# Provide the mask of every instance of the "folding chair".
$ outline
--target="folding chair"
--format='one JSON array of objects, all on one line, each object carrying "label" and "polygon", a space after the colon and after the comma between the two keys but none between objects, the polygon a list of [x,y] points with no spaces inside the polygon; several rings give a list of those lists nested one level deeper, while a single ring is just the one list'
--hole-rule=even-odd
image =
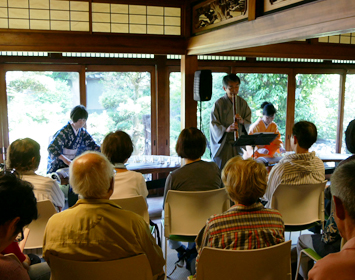
[{"label": "folding chair", "polygon": [[53,204],[50,200],[43,200],[45,201],[41,201],[37,202],[38,219],[31,222],[28,226],[29,230],[30,230],[31,234],[29,234],[27,241],[24,248],[27,249],[33,249],[42,248],[43,246],[43,238],[45,230],[46,225],[48,221],[51,216],[57,213],[57,212]]},{"label": "folding chair", "polygon": [[96,279],[114,280],[118,279],[123,280],[133,280],[131,279],[149,280],[153,279],[151,268],[148,260],[145,254],[143,254],[127,258],[109,261],[76,261],[64,259],[50,254],[48,260],[51,270],[51,280],[98,280]]},{"label": "folding chair", "polygon": [[151,232],[157,240],[158,245],[161,246],[161,242],[158,228],[150,222],[148,208],[147,204],[143,196],[139,195],[139,196],[130,197],[117,199],[112,199],[112,201],[122,207],[123,209],[131,211],[143,217],[144,219],[150,227]]},{"label": "folding chair", "polygon": [[230,280],[238,279],[249,280],[270,280],[290,280],[292,275],[291,268],[291,240],[283,243],[261,249],[249,250],[232,250],[204,247],[201,254],[198,264],[196,278],[198,280],[213,280],[217,279]]},{"label": "folding chair", "polygon": [[271,208],[276,209],[281,213],[285,226],[285,231],[295,231],[299,231],[310,228],[321,222],[322,230],[324,227],[324,192],[326,181],[318,184],[296,185],[292,185],[280,184],[274,192],[271,203]]},{"label": "folding chair", "polygon": [[167,275],[167,241],[168,239],[185,242],[194,242],[196,237],[201,229],[205,226],[206,220],[215,214],[221,214],[230,208],[230,200],[226,191],[225,188],[207,191],[181,191],[169,190],[165,201],[164,212],[164,226],[165,248],[165,260],[166,258],[165,271]]}]

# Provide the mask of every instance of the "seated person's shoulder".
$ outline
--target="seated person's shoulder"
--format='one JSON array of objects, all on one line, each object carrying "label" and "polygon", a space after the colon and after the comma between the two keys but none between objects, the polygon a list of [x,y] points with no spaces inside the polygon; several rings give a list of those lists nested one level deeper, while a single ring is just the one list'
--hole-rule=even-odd
[{"label": "seated person's shoulder", "polygon": [[30,182],[36,187],[36,185],[41,186],[39,185],[48,186],[52,186],[57,185],[56,182],[56,181],[49,177],[38,175],[31,175],[27,176],[25,175],[23,179]]},{"label": "seated person's shoulder", "polygon": [[310,280],[314,280],[318,279],[322,280],[329,279],[341,279],[345,280],[349,279],[354,279],[355,271],[355,261],[354,256],[350,258],[346,256],[342,256],[342,252],[330,254],[318,261],[310,271],[308,275]]},{"label": "seated person's shoulder", "polygon": [[14,258],[8,256],[4,256],[0,254],[0,278],[4,280],[25,280],[30,279],[27,272],[21,263]]}]

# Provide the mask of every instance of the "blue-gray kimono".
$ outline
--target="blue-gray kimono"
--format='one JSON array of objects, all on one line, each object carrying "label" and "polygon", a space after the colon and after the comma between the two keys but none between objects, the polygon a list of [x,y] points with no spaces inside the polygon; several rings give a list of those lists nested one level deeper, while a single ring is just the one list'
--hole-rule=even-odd
[{"label": "blue-gray kimono", "polygon": [[49,157],[48,155],[47,173],[51,173],[61,168],[69,167],[62,161],[58,158],[61,154],[65,156],[71,160],[82,153],[87,150],[93,150],[100,151],[100,146],[98,146],[90,134],[83,128],[79,129],[76,136],[75,133],[69,121],[68,124],[58,131],[56,133],[53,138],[48,147]]}]

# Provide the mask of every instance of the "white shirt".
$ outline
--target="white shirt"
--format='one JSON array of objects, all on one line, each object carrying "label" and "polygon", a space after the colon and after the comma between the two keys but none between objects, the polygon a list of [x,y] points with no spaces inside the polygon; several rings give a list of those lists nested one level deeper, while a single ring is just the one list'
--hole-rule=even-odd
[{"label": "white shirt", "polygon": [[38,175],[34,173],[33,174],[29,174],[25,175],[22,176],[22,179],[29,182],[33,185],[34,189],[34,194],[37,200],[37,201],[41,201],[46,200],[48,199],[52,201],[52,202],[58,211],[58,207],[64,208],[65,204],[65,199],[63,191],[60,188],[57,182],[50,178]]},{"label": "white shirt", "polygon": [[110,199],[115,199],[135,196],[140,195],[144,198],[148,197],[148,192],[144,178],[142,174],[138,172],[132,171],[127,171],[123,172],[119,172],[115,174],[114,181],[114,191]]},{"label": "white shirt", "polygon": [[265,194],[263,198],[269,202],[266,205],[267,209],[271,207],[271,201],[273,194],[277,188],[281,184],[295,185],[306,184],[315,184],[323,182],[325,179],[325,172],[324,163],[315,154],[315,152],[309,152],[311,153],[291,154],[287,155],[283,158],[280,161],[277,165],[273,167],[269,175],[268,180],[268,186]]}]

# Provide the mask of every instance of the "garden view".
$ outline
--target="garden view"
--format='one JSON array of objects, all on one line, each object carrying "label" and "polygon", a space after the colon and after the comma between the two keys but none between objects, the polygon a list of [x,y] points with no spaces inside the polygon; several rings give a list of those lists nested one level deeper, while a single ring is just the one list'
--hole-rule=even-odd
[{"label": "garden view", "polygon": [[[8,103],[8,113],[10,136],[10,142],[20,138],[30,137],[40,143],[42,160],[40,166],[39,173],[45,174],[48,153],[46,149],[53,134],[69,121],[70,110],[79,103],[79,74],[75,72],[37,72],[7,71],[6,80]],[[130,134],[135,146],[134,155],[147,155],[151,153],[151,78],[149,72],[86,72],[87,86],[87,108],[89,112],[87,129],[99,144],[108,132],[121,129]],[[297,79],[295,121],[306,120],[314,122],[317,126],[319,134],[317,144],[312,148],[320,153],[335,153],[336,128],[338,111],[339,81],[340,75],[298,74]],[[252,122],[262,115],[260,106],[263,101],[272,102],[278,110],[275,120],[279,127],[283,141],[285,136],[285,130],[287,95],[287,74],[266,74],[242,73],[239,95],[247,101],[252,111]],[[180,73],[176,72],[170,74],[170,147],[171,155],[176,154],[174,148],[181,129],[180,119],[181,105],[181,84]],[[224,94],[222,86],[222,78],[226,73],[213,73],[213,93],[211,101],[202,102],[202,129],[209,141],[209,132],[210,112],[215,101]],[[349,121],[355,117],[355,75],[347,75],[344,125],[345,129]],[[207,148],[204,158],[210,159],[210,152]],[[198,108],[198,126],[200,128]]]}]

